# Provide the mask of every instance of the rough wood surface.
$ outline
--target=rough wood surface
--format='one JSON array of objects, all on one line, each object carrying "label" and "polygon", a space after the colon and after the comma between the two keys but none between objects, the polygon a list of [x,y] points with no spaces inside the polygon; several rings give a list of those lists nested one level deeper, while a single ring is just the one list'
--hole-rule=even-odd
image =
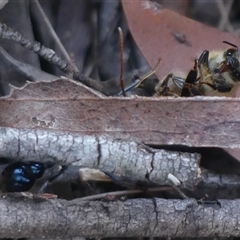
[{"label": "rough wood surface", "polygon": [[[80,201],[77,199],[72,201],[58,200],[59,199],[45,201],[40,199],[30,199],[21,197],[17,198],[2,196],[0,199],[0,237],[34,237],[49,238],[77,236],[101,238],[112,237],[169,237],[173,238],[182,237],[213,237],[217,236],[222,237],[239,236],[239,208],[240,204],[239,200],[220,200],[216,202],[199,204],[195,199],[181,200],[149,199],[137,199],[124,201],[110,202],[99,201],[89,202]],[[11,203],[11,210],[8,209]]]},{"label": "rough wood surface", "polygon": [[97,168],[109,172],[113,172],[118,175],[130,177],[132,176],[141,181],[151,181],[160,185],[169,184],[168,179],[168,174],[170,173],[177,177],[182,184],[182,187],[193,189],[197,184],[201,173],[199,167],[200,155],[196,153],[183,153],[150,148],[141,143],[129,140],[114,139],[107,136],[96,137],[92,135],[80,134],[72,132],[65,132],[35,129],[26,129],[0,128],[0,147],[1,157],[10,157],[14,159],[41,161],[48,156],[56,159],[60,162],[65,164],[93,168]]}]

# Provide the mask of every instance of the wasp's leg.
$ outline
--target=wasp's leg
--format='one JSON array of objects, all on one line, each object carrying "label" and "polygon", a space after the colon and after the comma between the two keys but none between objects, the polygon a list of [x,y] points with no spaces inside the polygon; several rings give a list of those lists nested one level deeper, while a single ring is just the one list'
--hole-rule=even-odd
[{"label": "wasp's leg", "polygon": [[190,95],[191,97],[198,96],[202,96],[203,94],[193,85],[191,85],[189,89]]},{"label": "wasp's leg", "polygon": [[224,83],[222,83],[214,82],[214,87],[215,87],[217,91],[222,92],[230,92],[232,90],[233,86],[232,84]]},{"label": "wasp's leg", "polygon": [[214,83],[213,84],[205,82],[202,82],[199,84],[203,85],[207,85],[213,89],[213,90],[217,90],[217,91],[222,93],[229,92],[232,90],[233,86],[233,84],[223,83],[225,82],[214,81]]},{"label": "wasp's leg", "polygon": [[184,84],[183,88],[183,92],[184,91],[188,94],[184,96],[181,97],[188,97],[201,96],[203,95],[201,91],[195,86],[192,84]]},{"label": "wasp's leg", "polygon": [[[197,71],[196,66],[197,62],[195,60],[195,64],[193,69],[191,70],[190,71],[188,75],[184,84],[183,89],[182,87],[181,97],[187,97],[199,95],[200,92],[195,88],[197,87],[194,87],[194,85],[197,79]],[[200,95],[202,95],[201,93]]]},{"label": "wasp's leg", "polygon": [[230,56],[227,55],[226,58],[226,60],[221,62],[219,66],[218,67],[214,69],[214,73],[217,74],[221,74],[225,72],[229,71],[233,73],[237,73],[235,74],[239,79],[239,71],[237,70],[239,67],[239,60],[237,58]]},{"label": "wasp's leg", "polygon": [[238,70],[240,65],[239,62],[240,61],[236,58],[231,56],[226,56],[226,60],[222,62],[221,63],[219,66],[214,69],[214,74],[222,74],[226,72],[228,72],[230,74],[233,81],[238,82],[240,81],[240,71]]},{"label": "wasp's leg", "polygon": [[169,90],[168,83],[171,77],[172,79],[173,75],[171,72],[170,74],[168,74],[164,80],[163,79],[162,83],[158,83],[155,88],[155,92],[156,92],[158,96],[164,96],[168,95]]}]

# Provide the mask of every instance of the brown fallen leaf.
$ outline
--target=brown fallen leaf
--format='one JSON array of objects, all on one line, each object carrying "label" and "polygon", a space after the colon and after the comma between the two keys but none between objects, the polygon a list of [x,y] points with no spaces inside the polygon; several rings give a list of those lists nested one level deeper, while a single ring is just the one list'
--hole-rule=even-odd
[{"label": "brown fallen leaf", "polygon": [[239,39],[228,33],[220,31],[214,28],[206,26],[200,23],[190,19],[168,9],[163,9],[158,3],[147,1],[130,1],[122,0],[123,8],[132,34],[136,42],[147,61],[152,68],[155,66],[159,58],[162,59],[161,63],[156,72],[156,74],[160,80],[169,73],[180,70],[181,72],[188,73],[194,63],[194,59],[199,56],[205,50],[224,50],[230,47],[221,42],[224,40],[238,45]]},{"label": "brown fallen leaf", "polygon": [[[194,60],[197,57],[205,50],[224,50],[228,48],[222,41],[228,41],[237,44],[240,39],[226,32],[222,32],[214,28],[207,26],[167,9],[162,9],[162,7],[155,2],[145,1],[130,1],[122,0],[122,5],[132,34],[137,44],[150,66],[153,68],[159,58],[162,58],[160,67],[157,69],[156,74],[160,80],[169,73],[172,72],[179,71],[187,73],[192,68]],[[224,104],[219,102],[217,105],[222,107],[222,109],[232,109],[228,111],[235,111],[235,104],[228,102]],[[227,151],[235,157],[240,160],[240,154],[239,150],[226,149]],[[240,97],[240,88],[231,96]],[[232,134],[231,133],[232,129],[229,124],[229,133],[226,138],[231,138]],[[196,111],[200,111],[192,107],[197,103],[194,103],[189,109]],[[221,131],[217,134],[221,138],[225,138]],[[203,132],[205,138],[212,137]],[[214,139],[209,139],[209,143],[213,143]],[[198,113],[203,117],[204,111]],[[229,145],[230,149],[235,146]],[[191,133],[192,137],[197,135]],[[233,118],[231,122],[236,122]],[[215,111],[212,111],[213,117]],[[175,103],[180,106],[182,104]]]},{"label": "brown fallen leaf", "polygon": [[84,134],[90,133],[96,136],[107,135],[113,138],[130,139],[134,139],[148,144],[165,145],[172,144],[185,145],[199,147],[213,147],[240,148],[240,121],[239,117],[240,107],[240,99],[234,98],[215,97],[181,98],[176,99],[168,98],[151,98],[145,97],[129,98],[105,97],[100,94],[81,84],[65,78],[52,82],[30,83],[21,89],[14,88],[11,96],[0,99],[0,104],[1,114],[0,123],[1,127],[9,127],[21,129],[28,128],[38,128],[76,132]]}]

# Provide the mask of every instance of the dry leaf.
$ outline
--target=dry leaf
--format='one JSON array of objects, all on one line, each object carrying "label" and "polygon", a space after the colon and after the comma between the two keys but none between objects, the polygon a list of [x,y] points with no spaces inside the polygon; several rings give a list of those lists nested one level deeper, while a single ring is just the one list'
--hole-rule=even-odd
[{"label": "dry leaf", "polygon": [[[162,59],[161,64],[156,73],[160,80],[166,75],[171,72],[179,71],[187,73],[192,68],[194,60],[197,57],[205,50],[223,50],[229,47],[221,42],[225,40],[237,44],[240,39],[228,33],[220,31],[214,28],[206,26],[200,23],[190,19],[168,9],[164,9],[156,3],[148,1],[128,1],[122,0],[123,8],[132,34],[141,51],[152,68],[155,66],[158,59]],[[219,100],[217,104],[214,99],[210,104],[205,102],[199,103],[196,102],[188,103],[189,111],[194,111],[196,115],[200,114],[199,125],[202,125],[202,115],[207,114],[205,118],[212,127],[211,133],[214,128],[215,134],[219,136],[219,139],[213,138],[209,132],[209,128],[203,132],[201,138],[197,127],[189,132],[191,134],[184,136],[191,138],[190,142],[195,146],[221,146],[218,140],[224,138],[229,139],[233,136],[235,139],[233,132],[238,130],[235,125],[238,118],[232,118],[232,123],[235,127],[220,120],[222,126],[216,127],[215,123],[211,124],[213,118],[217,118],[220,114],[215,115],[215,109],[212,108],[212,114],[204,111],[207,109],[213,107],[220,109],[225,109],[221,113],[225,115],[226,111],[236,111],[234,102],[239,100]],[[238,150],[233,151],[230,149],[226,150],[235,157],[240,160],[240,154]],[[179,110],[181,110],[182,100],[176,100],[175,104],[179,106]],[[239,87],[235,94],[236,98],[240,96],[240,90]],[[229,142],[229,148],[237,147],[236,144]],[[185,144],[187,138],[184,138],[182,144]],[[199,104],[203,106],[199,108],[195,107]],[[186,125],[190,125],[186,119]],[[192,118],[190,113],[188,119]],[[222,127],[226,129],[222,132]],[[175,118],[178,119],[178,113]],[[197,141],[192,139],[198,139]],[[214,106],[212,105],[214,101]]]},{"label": "dry leaf", "polygon": [[0,99],[1,116],[0,123],[1,127],[9,127],[21,129],[28,128],[39,128],[86,133],[90,133],[96,136],[107,135],[113,138],[130,139],[135,139],[144,143],[161,145],[172,144],[180,144],[199,147],[217,147],[240,148],[240,122],[239,118],[240,106],[240,100],[227,98],[196,98],[192,99],[180,98],[176,99],[164,98],[149,98],[145,97],[133,98],[127,98],[105,97],[100,94],[81,84],[67,79],[60,79],[54,82],[29,83],[22,89],[14,89],[11,96]]},{"label": "dry leaf", "polygon": [[220,31],[214,28],[206,26],[200,23],[190,19],[168,9],[162,9],[162,7],[156,3],[148,1],[128,1],[122,0],[123,7],[128,23],[129,27],[134,38],[141,51],[152,68],[155,66],[159,58],[163,59],[156,73],[159,79],[161,79],[169,73],[178,70],[187,73],[193,66],[195,58],[200,56],[201,53],[205,50],[223,50],[229,48],[229,46],[221,42],[225,40],[235,44],[239,43],[239,38],[235,37],[228,33]]}]

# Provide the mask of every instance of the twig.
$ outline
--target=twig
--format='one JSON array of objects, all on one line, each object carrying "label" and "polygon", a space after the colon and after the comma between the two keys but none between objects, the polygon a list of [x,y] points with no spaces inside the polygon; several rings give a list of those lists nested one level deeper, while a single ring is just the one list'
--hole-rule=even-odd
[{"label": "twig", "polygon": [[74,71],[78,71],[78,69],[76,65],[74,64],[65,48],[62,43],[58,36],[57,35],[50,22],[48,18],[40,5],[38,0],[33,0],[34,3],[36,7],[37,12],[38,11],[42,18],[44,23],[46,24],[48,31],[49,29],[49,34],[50,34],[52,38],[55,42],[59,49],[62,53],[64,57],[67,61],[67,62],[73,66],[74,70]]},{"label": "twig", "polygon": [[53,81],[59,79],[59,77],[47,73],[33,66],[19,61],[15,59],[9,54],[0,46],[0,54],[1,58],[12,64],[15,69],[25,76],[27,80],[38,81]]},{"label": "twig", "polygon": [[33,51],[41,57],[50,62],[54,64],[61,70],[66,73],[70,73],[74,72],[74,70],[73,66],[68,64],[69,63],[64,60],[63,60],[51,49],[45,47],[40,43],[36,41],[32,41],[23,36],[22,34],[10,28],[5,24],[0,23],[0,36],[3,38],[15,41],[17,43],[30,50]]},{"label": "twig", "polygon": [[92,196],[88,196],[80,198],[78,198],[78,200],[83,201],[88,201],[100,199],[105,198],[108,196],[115,196],[113,197],[120,196],[134,194],[145,192],[148,193],[148,192],[165,191],[169,191],[173,189],[170,187],[157,187],[155,188],[149,188],[145,191],[139,189],[133,190],[129,190],[117,191],[105,193],[93,195]]},{"label": "twig", "polygon": [[124,88],[123,74],[124,70],[124,63],[123,56],[124,46],[123,33],[121,28],[119,26],[118,28],[120,40],[120,86],[124,97],[126,96]]},{"label": "twig", "polygon": [[151,76],[155,73],[157,68],[159,65],[161,61],[161,58],[159,58],[157,63],[154,67],[153,69],[152,69],[142,77],[140,78],[139,79],[137,75],[137,79],[135,79],[135,82],[131,84],[127,87],[124,90],[124,92],[123,91],[123,90],[117,94],[117,96],[122,96],[123,94],[124,93],[133,89],[138,87],[142,84],[144,80]]},{"label": "twig", "polygon": [[61,70],[65,73],[69,74],[73,74],[73,79],[77,81],[81,82],[86,85],[107,95],[110,95],[112,90],[109,86],[113,86],[114,83],[106,81],[107,82],[100,82],[85,76],[81,73],[74,70],[74,66],[66,61],[61,59],[52,49],[48,48],[47,48],[40,43],[36,41],[32,41],[23,36],[22,34],[8,27],[7,25],[0,22],[0,37],[7,39],[12,40],[26,48],[34,52],[49,62],[55,65]]}]

